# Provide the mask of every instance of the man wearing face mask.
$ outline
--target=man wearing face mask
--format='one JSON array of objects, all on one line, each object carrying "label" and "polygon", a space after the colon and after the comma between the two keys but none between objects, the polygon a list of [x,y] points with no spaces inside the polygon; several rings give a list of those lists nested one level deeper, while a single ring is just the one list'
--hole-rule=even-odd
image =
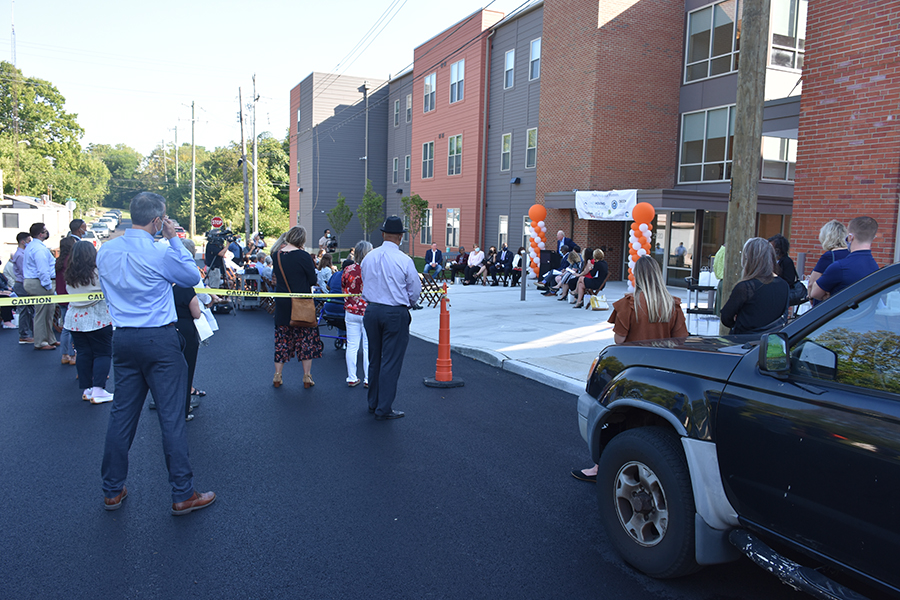
[{"label": "man wearing face mask", "polygon": [[[26,246],[23,266],[24,290],[30,296],[46,296],[55,294],[55,285],[52,280],[55,279],[55,260],[51,252],[43,243],[51,236],[44,223],[34,223],[29,230],[33,240]],[[40,304],[35,307],[33,327],[33,342],[35,350],[52,350],[60,345],[56,339],[52,324],[56,306],[52,304]]]},{"label": "man wearing face mask", "polygon": [[[128,453],[134,438],[147,391],[151,391],[156,404],[172,492],[172,515],[181,515],[206,507],[216,499],[214,492],[199,493],[195,490],[185,429],[184,404],[188,386],[188,368],[181,349],[182,340],[174,325],[177,318],[171,284],[195,288],[201,281],[193,258],[176,235],[174,222],[167,218],[164,198],[156,194],[144,192],[137,195],[130,203],[132,226],[122,236],[104,244],[96,256],[101,285],[115,330],[113,341],[113,362],[116,379],[115,399],[111,408],[101,471],[105,510],[117,510],[127,496],[125,482],[128,470]],[[169,241],[165,244],[155,244],[153,238],[159,232]]]},{"label": "man wearing face mask", "polygon": [[469,255],[468,261],[465,273],[465,279],[463,283],[465,285],[469,285],[475,283],[475,275],[483,264],[484,260],[484,253],[480,248],[478,244],[476,244],[474,250]]}]

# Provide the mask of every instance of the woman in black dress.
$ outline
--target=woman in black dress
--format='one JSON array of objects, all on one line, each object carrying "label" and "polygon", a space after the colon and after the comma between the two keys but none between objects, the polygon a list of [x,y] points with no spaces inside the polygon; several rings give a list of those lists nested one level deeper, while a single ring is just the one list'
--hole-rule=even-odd
[{"label": "woman in black dress", "polygon": [[[190,414],[191,410],[191,398],[193,389],[193,378],[195,373],[200,341],[194,320],[202,316],[199,300],[193,288],[173,285],[173,295],[177,319],[175,325],[176,329],[181,335],[184,340],[183,352],[188,368],[188,385],[186,390],[185,409],[185,416],[187,421],[192,420],[194,415]],[[190,254],[194,256],[196,252],[194,244],[190,239],[184,239],[183,244]]]},{"label": "woman in black dress", "polygon": [[775,276],[775,252],[772,246],[767,240],[758,237],[749,239],[744,245],[741,256],[743,274],[741,281],[736,284],[726,304],[721,308],[721,322],[731,329],[731,334],[765,333],[779,329],[786,323],[790,287],[784,279]]},{"label": "woman in black dress", "polygon": [[[272,384],[275,388],[282,386],[282,372],[285,363],[295,356],[301,361],[304,373],[304,388],[311,388],[314,384],[311,375],[312,359],[321,358],[323,347],[317,327],[290,327],[291,305],[291,298],[275,298],[275,373]],[[306,230],[298,226],[290,229],[284,236],[283,242],[273,260],[273,274],[275,279],[277,292],[310,293],[317,280],[316,272],[312,257],[303,249],[306,241]]]}]

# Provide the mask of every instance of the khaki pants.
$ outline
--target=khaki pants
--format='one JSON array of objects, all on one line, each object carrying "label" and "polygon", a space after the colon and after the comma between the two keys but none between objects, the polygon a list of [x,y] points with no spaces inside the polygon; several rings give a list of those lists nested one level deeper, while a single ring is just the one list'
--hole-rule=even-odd
[{"label": "khaki pants", "polygon": [[[56,308],[56,304],[37,304],[35,310],[33,328],[33,335],[35,348],[57,343],[53,328],[53,319]],[[25,290],[29,296],[45,296],[54,294],[52,287],[48,288],[44,288],[41,284],[39,279],[33,278],[26,278],[23,283]]]}]

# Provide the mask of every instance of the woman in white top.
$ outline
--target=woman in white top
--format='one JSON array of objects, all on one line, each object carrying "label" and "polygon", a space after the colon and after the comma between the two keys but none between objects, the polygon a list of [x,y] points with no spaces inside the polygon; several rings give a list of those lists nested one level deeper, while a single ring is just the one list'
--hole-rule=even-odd
[{"label": "woman in white top", "polygon": [[96,250],[91,242],[79,241],[73,247],[65,273],[66,289],[69,294],[91,294],[99,297],[70,303],[66,313],[64,327],[71,332],[78,355],[77,368],[79,385],[83,389],[82,400],[89,400],[93,405],[112,401],[114,396],[105,390],[111,364],[113,328],[107,305],[102,296],[96,264]]}]

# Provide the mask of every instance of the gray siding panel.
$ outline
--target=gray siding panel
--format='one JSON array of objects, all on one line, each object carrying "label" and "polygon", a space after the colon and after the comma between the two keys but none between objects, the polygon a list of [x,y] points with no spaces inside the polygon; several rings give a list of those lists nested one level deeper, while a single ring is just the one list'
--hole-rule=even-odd
[{"label": "gray siding panel", "polygon": [[[411,71],[394,79],[390,83],[389,100],[387,104],[386,124],[387,145],[385,165],[386,195],[386,215],[401,215],[402,211],[400,199],[404,196],[410,195],[410,182],[405,181],[404,175],[405,157],[412,154],[411,150],[412,122],[406,123],[406,96],[413,93],[413,75]],[[400,117],[398,126],[394,126],[393,115],[395,101],[400,101]],[[398,158],[398,181],[395,185],[392,180],[393,170],[393,161],[394,157]],[[403,189],[402,194],[395,193],[397,189]],[[416,113],[413,108],[413,119]]]},{"label": "gray siding panel", "polygon": [[[538,126],[540,91],[540,80],[528,81],[530,42],[542,35],[543,6],[498,27],[492,39],[490,85],[489,124],[487,133],[486,180],[485,246],[497,245],[499,236],[499,216],[508,216],[508,233],[510,246],[515,250],[520,246],[523,234],[523,218],[535,201],[536,187],[536,169],[525,169],[526,130]],[[512,133],[510,171],[500,171],[502,135]],[[515,53],[514,85],[504,90],[505,54],[514,47]],[[522,181],[512,185],[511,180],[518,177]]]}]

